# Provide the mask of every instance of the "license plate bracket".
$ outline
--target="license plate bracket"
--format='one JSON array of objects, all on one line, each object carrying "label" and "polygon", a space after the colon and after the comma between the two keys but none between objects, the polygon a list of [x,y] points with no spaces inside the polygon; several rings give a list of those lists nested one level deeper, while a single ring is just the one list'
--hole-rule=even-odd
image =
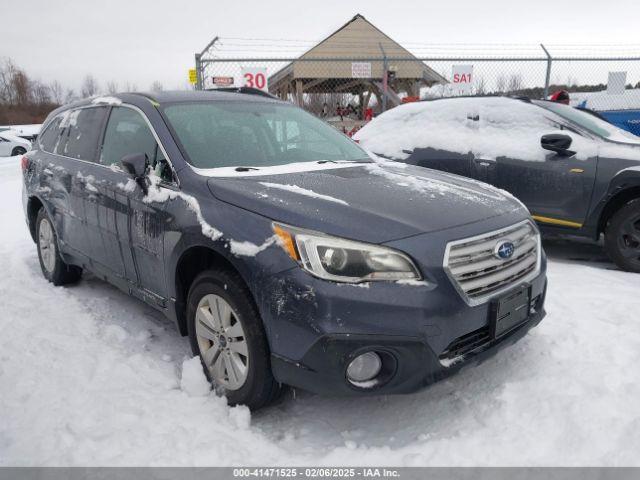
[{"label": "license plate bracket", "polygon": [[510,292],[504,296],[492,301],[490,308],[490,326],[492,338],[496,339],[506,334],[514,328],[526,321],[529,317],[531,294],[531,286],[527,285]]}]

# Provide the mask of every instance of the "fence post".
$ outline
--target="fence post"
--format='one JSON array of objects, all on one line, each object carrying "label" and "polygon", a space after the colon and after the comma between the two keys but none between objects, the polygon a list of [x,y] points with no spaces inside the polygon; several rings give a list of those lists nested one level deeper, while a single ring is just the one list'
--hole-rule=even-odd
[{"label": "fence post", "polygon": [[197,53],[195,55],[196,83],[196,90],[202,90],[202,84],[203,86],[202,77],[202,73],[201,54]]},{"label": "fence post", "polygon": [[382,81],[383,88],[382,103],[382,112],[385,112],[387,108],[388,86],[388,63],[386,54],[384,49],[381,43],[379,43],[379,47],[382,53],[383,57],[383,69],[382,76],[383,74]]},{"label": "fence post", "polygon": [[548,98],[549,94],[550,78],[551,74],[552,62],[552,58],[550,54],[543,44],[540,44],[540,45],[544,52],[547,57],[547,66],[545,83],[544,92],[544,99]]}]

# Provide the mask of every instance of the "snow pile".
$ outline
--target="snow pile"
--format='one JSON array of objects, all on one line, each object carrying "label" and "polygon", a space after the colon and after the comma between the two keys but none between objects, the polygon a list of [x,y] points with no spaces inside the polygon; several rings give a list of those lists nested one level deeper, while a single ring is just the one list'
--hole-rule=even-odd
[{"label": "snow pile", "polygon": [[260,184],[269,188],[274,188],[282,190],[287,191],[293,192],[308,197],[320,199],[344,205],[348,205],[348,203],[343,200],[339,199],[329,196],[317,193],[311,190],[300,187],[296,185],[281,184],[265,182],[259,182]]},{"label": "snow pile", "polygon": [[503,156],[531,161],[544,161],[548,152],[540,147],[540,139],[544,134],[560,133],[572,136],[579,158],[585,159],[596,153],[593,143],[560,127],[547,118],[553,115],[529,103],[501,97],[489,98],[459,98],[406,104],[385,112],[356,133],[355,137],[363,147],[378,154],[401,160],[408,158],[415,148],[430,148],[465,154],[472,152],[478,158],[494,159]]},{"label": "snow pile", "polygon": [[356,398],[317,397],[303,392],[289,393],[275,405],[251,416],[245,407],[230,407],[212,392],[207,394],[187,339],[179,336],[173,324],[153,309],[88,274],[74,287],[56,288],[42,278],[34,245],[24,223],[20,197],[21,177],[19,158],[0,160],[0,271],[0,296],[0,465],[96,466],[313,465],[467,466],[640,465],[640,321],[639,275],[616,271],[597,248],[592,255],[586,245],[571,243],[563,250],[550,247],[548,317],[523,340],[487,361],[414,395]]},{"label": "snow pile", "polygon": [[180,383],[181,390],[182,390],[190,396],[207,396],[211,391],[211,386],[204,374],[201,362],[199,357],[193,357],[183,361],[182,368],[182,375]]}]

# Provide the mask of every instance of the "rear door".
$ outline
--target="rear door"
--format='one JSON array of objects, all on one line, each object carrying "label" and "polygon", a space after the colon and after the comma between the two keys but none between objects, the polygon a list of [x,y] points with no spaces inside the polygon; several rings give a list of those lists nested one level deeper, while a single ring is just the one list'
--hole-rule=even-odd
[{"label": "rear door", "polygon": [[479,122],[478,105],[474,102],[459,102],[455,100],[445,100],[449,106],[449,110],[425,122],[424,126],[425,132],[439,131],[433,134],[441,138],[444,134],[451,139],[450,147],[444,148],[436,148],[432,146],[420,147],[408,146],[402,153],[410,155],[403,162],[423,167],[434,169],[472,178],[477,178],[478,172],[475,162],[475,145],[477,141]]},{"label": "rear door", "polygon": [[125,278],[123,257],[116,237],[113,232],[114,210],[115,206],[106,187],[110,171],[98,163],[98,148],[109,110],[107,106],[90,106],[71,111],[62,121],[63,130],[56,149],[58,153],[74,160],[75,168],[71,178],[71,190],[70,203],[75,217],[81,217],[82,228],[69,234],[77,239],[78,249],[90,259],[92,269],[98,273],[107,275],[116,282]]},{"label": "rear door", "polygon": [[145,300],[162,306],[167,295],[163,257],[164,227],[167,223],[168,215],[165,210],[165,203],[145,202],[143,191],[121,168],[121,160],[124,156],[136,153],[145,153],[149,159],[150,167],[160,178],[162,183],[169,188],[175,188],[174,180],[163,149],[158,143],[146,119],[141,112],[132,107],[122,105],[111,109],[104,136],[99,163],[108,168],[109,173],[106,177],[105,187],[115,210],[115,220],[113,224],[113,234],[117,237],[124,259],[126,276],[129,282],[136,287],[132,292]]}]

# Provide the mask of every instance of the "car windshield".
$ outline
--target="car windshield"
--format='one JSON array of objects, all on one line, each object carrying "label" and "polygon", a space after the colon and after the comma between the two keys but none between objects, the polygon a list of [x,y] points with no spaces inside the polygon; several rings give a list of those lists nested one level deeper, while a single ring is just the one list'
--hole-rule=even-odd
[{"label": "car windshield", "polygon": [[609,140],[628,143],[640,143],[640,138],[605,121],[592,114],[577,109],[566,105],[554,102],[542,101],[535,104],[550,111],[594,134]]},{"label": "car windshield", "polygon": [[354,142],[324,122],[296,107],[269,102],[216,101],[212,102],[180,103],[165,105],[163,111],[191,164],[198,168],[240,167],[257,168],[301,162],[371,161],[366,153]]}]

